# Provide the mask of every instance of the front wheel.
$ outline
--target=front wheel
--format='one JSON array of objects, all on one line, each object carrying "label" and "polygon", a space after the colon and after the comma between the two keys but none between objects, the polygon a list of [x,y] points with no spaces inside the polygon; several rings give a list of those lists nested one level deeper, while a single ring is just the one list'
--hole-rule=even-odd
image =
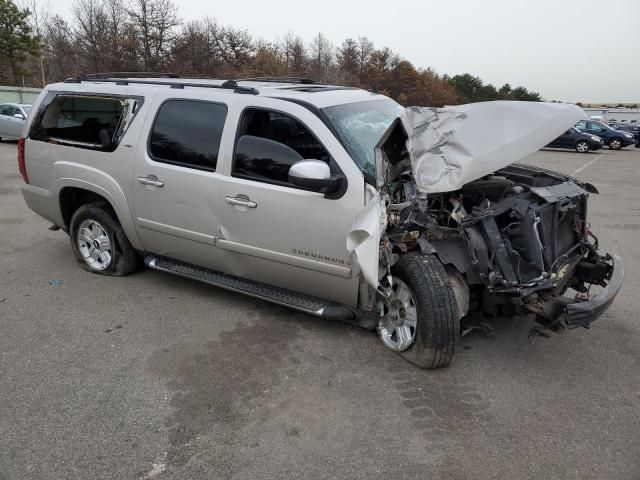
[{"label": "front wheel", "polygon": [[140,258],[129,242],[117,218],[107,203],[103,202],[96,203],[86,204],[77,209],[72,217],[69,230],[72,249],[78,261],[84,269],[97,274],[117,276],[123,276],[133,272],[140,267]]},{"label": "front wheel", "polygon": [[384,313],[378,324],[378,333],[383,343],[388,347],[398,352],[407,360],[422,368],[432,369],[447,366],[451,361],[456,343],[460,333],[460,319],[453,286],[442,263],[435,256],[426,256],[416,253],[410,253],[402,256],[392,268],[392,288],[391,295],[383,300]]},{"label": "front wheel", "polygon": [[578,153],[585,153],[589,152],[590,148],[589,142],[585,141],[580,141],[576,143],[575,148]]},{"label": "front wheel", "polygon": [[622,140],[618,138],[613,138],[609,143],[609,148],[612,150],[618,150],[622,148]]}]

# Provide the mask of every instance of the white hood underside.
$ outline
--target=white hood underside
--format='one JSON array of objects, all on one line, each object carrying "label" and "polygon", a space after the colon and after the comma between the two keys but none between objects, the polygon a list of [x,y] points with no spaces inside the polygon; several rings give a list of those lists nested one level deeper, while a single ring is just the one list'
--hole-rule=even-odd
[{"label": "white hood underside", "polygon": [[408,135],[407,146],[417,187],[422,193],[439,193],[460,189],[463,185],[516,162],[542,148],[586,116],[581,108],[568,104],[506,101],[495,101],[440,108],[418,107],[405,108],[400,117],[404,128]]}]

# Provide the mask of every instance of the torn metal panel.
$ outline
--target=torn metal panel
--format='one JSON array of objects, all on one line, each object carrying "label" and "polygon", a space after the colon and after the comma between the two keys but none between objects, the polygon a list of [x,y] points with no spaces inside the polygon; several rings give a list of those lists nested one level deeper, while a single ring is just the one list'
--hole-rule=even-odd
[{"label": "torn metal panel", "polygon": [[366,206],[356,217],[351,230],[347,238],[346,248],[351,256],[352,265],[358,265],[366,282],[374,288],[378,288],[379,278],[379,263],[380,239],[387,226],[386,213],[380,193],[374,190],[371,186],[367,185],[366,197],[368,198]]},{"label": "torn metal panel", "polygon": [[[586,116],[582,109],[574,105],[547,103],[504,101],[494,101],[441,108],[419,107],[409,107],[403,111],[400,118],[408,137],[406,145],[417,188],[424,193],[437,193],[457,190],[466,184],[520,160],[543,147],[564,131]],[[390,165],[380,165],[386,171]],[[378,152],[377,159],[384,155]],[[392,175],[386,175],[388,181]]]}]

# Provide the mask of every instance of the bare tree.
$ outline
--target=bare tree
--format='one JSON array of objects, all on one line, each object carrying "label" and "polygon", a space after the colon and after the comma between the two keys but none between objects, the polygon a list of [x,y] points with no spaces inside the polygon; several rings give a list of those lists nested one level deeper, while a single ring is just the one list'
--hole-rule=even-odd
[{"label": "bare tree", "polygon": [[97,72],[105,70],[107,62],[107,55],[105,51],[105,45],[108,45],[108,17],[102,0],[75,0],[72,11],[74,16],[73,20],[74,34],[78,47],[82,53],[82,57],[86,63],[86,67],[92,71]]},{"label": "bare tree", "polygon": [[282,47],[284,53],[286,68],[287,75],[297,75],[304,76],[307,69],[307,55],[305,45],[301,37],[289,32],[284,39]]},{"label": "bare tree", "polygon": [[343,42],[340,47],[338,47],[336,55],[338,67],[340,74],[340,81],[343,83],[354,84],[359,76],[358,51],[358,45],[356,41],[350,38],[346,38]]},{"label": "bare tree", "polygon": [[329,41],[322,33],[319,33],[312,41],[310,47],[310,73],[313,78],[323,81],[330,81],[333,67],[335,54],[333,45]]},{"label": "bare tree", "polygon": [[130,21],[136,32],[141,46],[140,51],[143,71],[155,70],[167,61],[168,52],[175,37],[175,27],[179,25],[180,21],[177,15],[177,6],[170,0],[134,0],[126,10]]},{"label": "bare tree", "polygon": [[[28,9],[30,13],[28,20],[31,27],[36,36],[42,40],[44,39],[46,26],[49,23],[51,8],[49,0],[44,0],[40,1],[36,0],[22,0],[16,3],[23,9]],[[45,63],[45,49],[43,48],[39,57],[38,61],[40,72],[40,77],[43,88],[46,84]]]},{"label": "bare tree", "polygon": [[74,76],[79,73],[80,55],[75,45],[74,36],[71,28],[67,21],[58,15],[54,15],[48,19],[44,29],[44,42],[46,58],[46,62],[49,74],[49,80],[58,81],[70,76]]},{"label": "bare tree", "polygon": [[358,42],[357,59],[359,79],[360,83],[363,84],[366,82],[366,70],[370,60],[371,56],[374,51],[374,45],[368,38],[363,36],[359,38]]}]

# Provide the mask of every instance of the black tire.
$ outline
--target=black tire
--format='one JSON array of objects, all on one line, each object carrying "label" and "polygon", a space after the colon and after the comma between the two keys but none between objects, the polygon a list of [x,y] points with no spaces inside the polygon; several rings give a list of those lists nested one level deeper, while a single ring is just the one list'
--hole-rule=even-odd
[{"label": "black tire", "polygon": [[424,256],[418,253],[409,253],[402,256],[398,262],[392,267],[392,275],[398,277],[406,283],[413,292],[417,305],[417,325],[415,342],[410,348],[400,353],[405,359],[422,368],[431,369],[448,366],[453,356],[456,343],[460,335],[460,322],[455,294],[447,273],[442,263],[434,256]]},{"label": "black tire", "polygon": [[[124,276],[134,272],[141,267],[141,259],[128,240],[115,214],[107,202],[97,202],[83,205],[76,210],[71,219],[69,232],[72,250],[81,266],[87,271],[103,275],[116,276]],[[84,258],[78,244],[78,232],[81,224],[87,220],[93,220],[99,224],[107,235],[111,244],[111,260],[106,268],[99,270],[91,267]]]},{"label": "black tire", "polygon": [[579,140],[575,145],[575,150],[579,153],[587,153],[591,150],[591,146],[588,141],[584,140]]},{"label": "black tire", "polygon": [[623,141],[621,138],[615,137],[610,140],[608,145],[611,150],[617,150],[621,149],[623,145]]}]

